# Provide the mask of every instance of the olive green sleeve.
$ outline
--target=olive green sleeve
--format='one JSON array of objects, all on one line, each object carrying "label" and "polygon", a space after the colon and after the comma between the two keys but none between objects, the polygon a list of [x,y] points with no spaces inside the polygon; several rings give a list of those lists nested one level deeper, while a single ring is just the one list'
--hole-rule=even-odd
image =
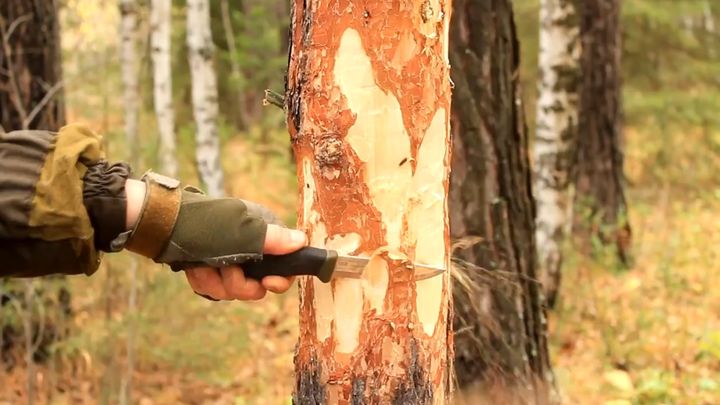
[{"label": "olive green sleeve", "polygon": [[[91,274],[99,267],[100,253],[114,235],[122,231],[125,219],[124,183],[131,172],[126,164],[108,165],[105,159],[101,137],[83,126],[72,125],[62,128],[58,133],[47,131],[16,131],[0,135],[0,264],[0,276],[37,276],[53,274]],[[103,232],[95,232],[94,223],[104,219]]]}]

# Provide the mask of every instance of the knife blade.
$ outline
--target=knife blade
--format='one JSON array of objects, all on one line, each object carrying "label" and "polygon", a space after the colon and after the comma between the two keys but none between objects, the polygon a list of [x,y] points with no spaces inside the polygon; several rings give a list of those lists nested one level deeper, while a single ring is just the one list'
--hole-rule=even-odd
[{"label": "knife blade", "polygon": [[[361,278],[370,258],[353,256],[339,255],[336,251],[313,247],[305,247],[297,251],[286,255],[264,255],[260,261],[241,263],[242,267],[246,277],[259,280],[266,276],[273,275],[286,277],[304,275],[314,276],[324,283],[328,283],[335,277],[353,278],[357,279]],[[438,267],[420,264],[415,264],[415,280],[423,280],[444,273],[445,269]]]}]

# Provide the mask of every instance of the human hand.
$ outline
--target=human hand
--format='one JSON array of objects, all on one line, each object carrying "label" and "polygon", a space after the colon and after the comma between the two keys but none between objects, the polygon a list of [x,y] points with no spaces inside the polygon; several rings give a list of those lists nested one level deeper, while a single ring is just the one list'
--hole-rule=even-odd
[{"label": "human hand", "polygon": [[[199,295],[216,300],[258,300],[264,298],[268,290],[278,294],[286,292],[291,286],[295,278],[288,278],[277,276],[264,277],[261,281],[245,278],[241,265],[218,268],[210,267],[198,267],[186,270],[185,274],[192,289]],[[291,253],[307,245],[306,235],[301,231],[284,228],[277,225],[268,224],[263,253],[280,255]]]}]

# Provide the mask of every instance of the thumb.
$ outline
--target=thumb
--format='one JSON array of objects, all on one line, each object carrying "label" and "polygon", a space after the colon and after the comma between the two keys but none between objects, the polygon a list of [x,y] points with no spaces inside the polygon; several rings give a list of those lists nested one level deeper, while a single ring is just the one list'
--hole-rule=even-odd
[{"label": "thumb", "polygon": [[304,232],[297,230],[285,228],[270,223],[267,228],[264,249],[264,253],[275,254],[279,255],[291,253],[307,245],[307,238]]}]

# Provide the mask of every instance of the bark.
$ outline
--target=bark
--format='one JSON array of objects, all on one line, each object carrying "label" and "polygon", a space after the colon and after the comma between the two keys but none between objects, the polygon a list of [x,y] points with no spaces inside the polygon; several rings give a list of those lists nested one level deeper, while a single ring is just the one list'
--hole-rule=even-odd
[{"label": "bark", "polygon": [[[129,155],[128,160],[136,169],[140,167],[141,161],[138,134],[138,123],[140,94],[139,83],[139,62],[137,49],[138,25],[138,4],[136,0],[120,0],[121,25],[120,30],[121,39],[120,56],[123,96],[124,119],[125,137]],[[127,358],[125,370],[121,383],[121,387],[119,403],[125,405],[132,403],[133,377],[135,361],[135,340],[136,326],[134,320],[136,313],[137,281],[138,260],[134,257],[130,259],[129,271],[131,279],[128,294],[128,315],[130,320],[127,327],[126,354]]]},{"label": "bark", "polygon": [[26,128],[55,130],[64,125],[65,115],[62,86],[62,75],[61,52],[57,6],[54,1],[31,2],[23,0],[5,0],[0,3],[0,64],[3,74],[0,74],[0,125],[5,132]]},{"label": "bark", "polygon": [[553,390],[553,377],[549,362],[545,316],[537,274],[537,263],[534,235],[535,214],[531,186],[531,172],[528,156],[528,139],[519,86],[519,49],[511,0],[476,1],[455,0],[450,56],[454,84],[452,124],[453,136],[453,156],[450,194],[451,232],[456,243],[455,254],[456,270],[453,290],[455,307],[455,361],[456,379],[466,403],[543,404],[550,402]]},{"label": "bark", "polygon": [[173,103],[171,57],[171,22],[172,0],[152,0],[151,9],[151,40],[153,68],[154,104],[160,136],[160,158],[165,175],[177,177],[178,167],[176,156],[175,125],[175,115]]},{"label": "bark", "polygon": [[301,192],[298,224],[308,232],[312,245],[330,247],[342,253],[372,257],[362,280],[338,279],[326,285],[313,278],[300,280],[300,336],[295,357],[297,381],[294,396],[295,404],[443,404],[449,401],[452,336],[449,319],[451,308],[448,275],[415,282],[413,276],[413,262],[447,267],[449,259],[449,232],[446,200],[449,177],[449,118],[450,88],[447,56],[450,3],[441,0],[404,2],[380,0],[361,1],[351,0],[305,2],[297,0],[292,5],[290,58],[287,94],[288,124],[296,156]]},{"label": "bark", "polygon": [[628,221],[627,204],[624,192],[620,64],[621,60],[621,41],[619,21],[620,11],[620,0],[588,0],[582,3],[580,20],[582,46],[581,59],[582,76],[579,119],[579,134],[575,159],[575,195],[574,222],[578,229],[578,234],[584,237],[587,247],[595,240],[607,245],[614,245],[621,263],[630,265],[631,228]]},{"label": "bark", "polygon": [[[58,3],[54,1],[3,0],[0,4],[0,132],[25,129],[57,130],[65,124]],[[7,313],[14,311],[21,321],[17,323],[4,317],[0,323],[0,353],[1,371],[15,367],[13,351],[19,349],[24,351],[27,380],[25,396],[29,404],[35,401],[38,374],[35,364],[51,360],[52,346],[66,336],[69,328],[71,315],[71,296],[61,277],[54,277],[53,281],[46,280],[0,281],[0,312]],[[49,379],[53,376],[49,373],[45,376]]]},{"label": "bark", "polygon": [[120,31],[121,38],[120,55],[121,73],[123,92],[124,126],[128,155],[128,161],[135,163],[139,161],[139,149],[137,136],[138,130],[139,95],[139,63],[137,55],[137,5],[136,0],[120,0],[120,12],[121,16]]},{"label": "bark", "polygon": [[217,80],[213,62],[214,50],[210,26],[210,9],[208,0],[187,0],[187,40],[192,81],[192,99],[195,122],[197,127],[196,132],[196,158],[200,177],[210,196],[224,196],[224,178],[220,158],[220,145],[217,121],[218,117],[218,99]]},{"label": "bark", "polygon": [[580,68],[579,63],[580,52],[579,23],[574,0],[542,0],[540,11],[539,93],[538,97],[536,123],[537,130],[534,144],[535,194],[537,207],[536,236],[540,270],[540,277],[548,303],[553,306],[561,281],[562,246],[569,229],[572,204],[568,188],[570,180],[571,154],[573,143],[577,137]]}]

